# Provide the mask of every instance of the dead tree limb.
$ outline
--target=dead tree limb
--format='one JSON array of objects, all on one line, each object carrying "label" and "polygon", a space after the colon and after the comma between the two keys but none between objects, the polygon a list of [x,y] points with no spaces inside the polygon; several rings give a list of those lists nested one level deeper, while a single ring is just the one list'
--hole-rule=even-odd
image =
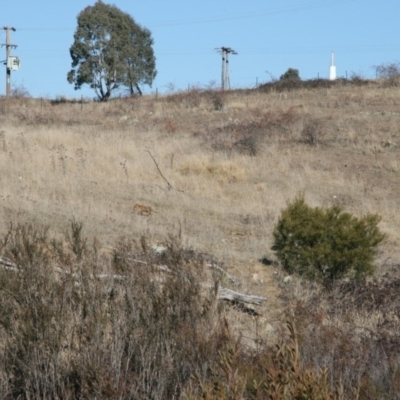
[{"label": "dead tree limb", "polygon": [[184,193],[184,191],[183,190],[175,189],[165,177],[160,169],[158,164],[153,156],[149,150],[145,150],[150,156],[152,159],[156,167],[158,172],[161,177],[167,184],[168,191],[169,190],[174,189],[180,192]]},{"label": "dead tree limb", "polygon": [[224,269],[213,263],[209,263],[211,264],[206,264],[208,268],[213,269],[214,269],[220,272],[225,276],[233,283],[236,285],[239,285],[239,283],[237,279],[233,276],[224,270]]}]

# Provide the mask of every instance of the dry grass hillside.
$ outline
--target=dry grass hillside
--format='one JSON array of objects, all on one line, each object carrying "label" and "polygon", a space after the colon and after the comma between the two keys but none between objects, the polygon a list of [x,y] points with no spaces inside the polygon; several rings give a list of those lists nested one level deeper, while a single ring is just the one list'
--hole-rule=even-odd
[{"label": "dry grass hillside", "polygon": [[[282,209],[300,192],[304,192],[307,203],[313,206],[341,205],[343,209],[357,216],[373,213],[381,215],[380,229],[388,235],[377,258],[378,271],[371,290],[380,291],[386,281],[390,284],[400,277],[396,267],[400,262],[400,90],[375,81],[360,86],[340,84],[325,88],[301,88],[292,91],[260,90],[221,92],[195,90],[163,96],[113,100],[107,103],[73,103],[31,99],[0,99],[0,228],[4,235],[12,225],[31,223],[50,227],[50,236],[60,239],[72,221],[83,221],[85,234],[105,257],[112,253],[121,237],[139,239],[144,236],[149,244],[165,244],[171,236],[180,238],[182,247],[212,257],[241,283],[237,291],[268,297],[265,305],[256,309],[262,317],[257,320],[228,306],[224,312],[232,330],[241,333],[246,347],[255,348],[260,341],[271,343],[281,336],[286,317],[292,314],[302,339],[304,364],[311,368],[335,368],[342,362],[347,365],[337,375],[333,372],[326,378],[332,389],[340,382],[334,398],[370,398],[364,393],[388,393],[389,398],[400,386],[399,351],[384,369],[389,373],[367,371],[365,364],[383,356],[377,349],[372,357],[366,355],[387,321],[387,341],[393,342],[400,332],[398,311],[390,306],[385,314],[363,290],[355,296],[355,288],[336,288],[328,294],[320,287],[295,278],[287,286],[282,282],[285,275],[276,262],[266,265],[259,261],[264,258],[274,260],[271,250],[273,229]],[[224,390],[242,390],[245,384],[236,382]],[[371,308],[365,309],[353,299],[363,297]],[[315,342],[320,344],[321,352],[315,355]],[[135,204],[151,207],[143,212]],[[356,345],[364,348],[350,354]],[[211,389],[203,385],[203,396]],[[368,341],[360,332],[368,332]],[[192,385],[189,393],[198,393]]]},{"label": "dry grass hillside", "polygon": [[[38,222],[63,231],[71,218],[83,221],[88,235],[109,246],[121,235],[146,235],[155,241],[163,241],[167,234],[176,232],[181,224],[185,246],[214,255],[245,280],[260,271],[256,261],[269,252],[272,230],[283,207],[303,190],[310,205],[328,206],[338,202],[347,211],[359,216],[369,212],[378,213],[382,216],[381,229],[389,235],[382,257],[399,259],[400,208],[400,130],[399,91],[395,88],[382,88],[371,84],[366,87],[336,87],[329,89],[300,90],[286,93],[264,93],[260,91],[241,91],[229,93],[180,93],[162,97],[112,101],[108,103],[60,104],[31,99],[3,100],[0,105],[1,119],[1,203],[0,216],[3,227],[9,222]],[[151,206],[154,212],[145,218],[132,208],[136,203]]]}]

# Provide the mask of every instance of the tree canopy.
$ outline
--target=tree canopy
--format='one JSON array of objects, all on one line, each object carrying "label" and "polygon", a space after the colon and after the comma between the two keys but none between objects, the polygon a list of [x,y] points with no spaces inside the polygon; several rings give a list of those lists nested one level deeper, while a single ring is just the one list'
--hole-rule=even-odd
[{"label": "tree canopy", "polygon": [[77,16],[77,28],[74,35],[74,42],[70,48],[70,53],[72,60],[72,67],[67,76],[69,83],[74,84],[76,91],[86,84],[95,90],[96,94],[101,101],[108,101],[113,91],[123,88],[127,89],[131,95],[137,92],[141,94],[140,84],[151,85],[156,75],[155,58],[152,46],[153,40],[149,30],[137,24],[129,14],[123,12],[115,6],[106,4],[101,1],[97,1],[94,6],[88,6]]},{"label": "tree canopy", "polygon": [[298,69],[290,68],[285,72],[285,73],[280,76],[280,81],[289,81],[287,80],[293,81],[297,81],[301,80]]}]

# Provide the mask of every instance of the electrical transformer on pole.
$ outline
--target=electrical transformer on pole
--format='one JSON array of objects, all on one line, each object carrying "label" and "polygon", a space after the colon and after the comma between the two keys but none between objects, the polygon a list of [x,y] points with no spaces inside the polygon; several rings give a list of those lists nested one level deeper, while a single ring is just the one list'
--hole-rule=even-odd
[{"label": "electrical transformer on pole", "polygon": [[6,43],[1,45],[6,47],[6,59],[4,63],[6,66],[6,95],[8,98],[11,94],[11,71],[18,71],[20,66],[20,58],[11,55],[11,49],[18,46],[11,44],[11,31],[16,31],[15,27],[5,27],[2,29],[6,30]]}]

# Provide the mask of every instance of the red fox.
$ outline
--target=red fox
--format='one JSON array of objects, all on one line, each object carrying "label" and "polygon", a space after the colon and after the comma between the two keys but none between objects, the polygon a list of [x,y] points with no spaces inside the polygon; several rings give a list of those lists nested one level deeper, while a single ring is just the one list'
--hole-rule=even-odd
[{"label": "red fox", "polygon": [[151,207],[139,204],[135,204],[133,207],[134,210],[137,211],[138,214],[143,215],[151,215],[153,211]]}]

